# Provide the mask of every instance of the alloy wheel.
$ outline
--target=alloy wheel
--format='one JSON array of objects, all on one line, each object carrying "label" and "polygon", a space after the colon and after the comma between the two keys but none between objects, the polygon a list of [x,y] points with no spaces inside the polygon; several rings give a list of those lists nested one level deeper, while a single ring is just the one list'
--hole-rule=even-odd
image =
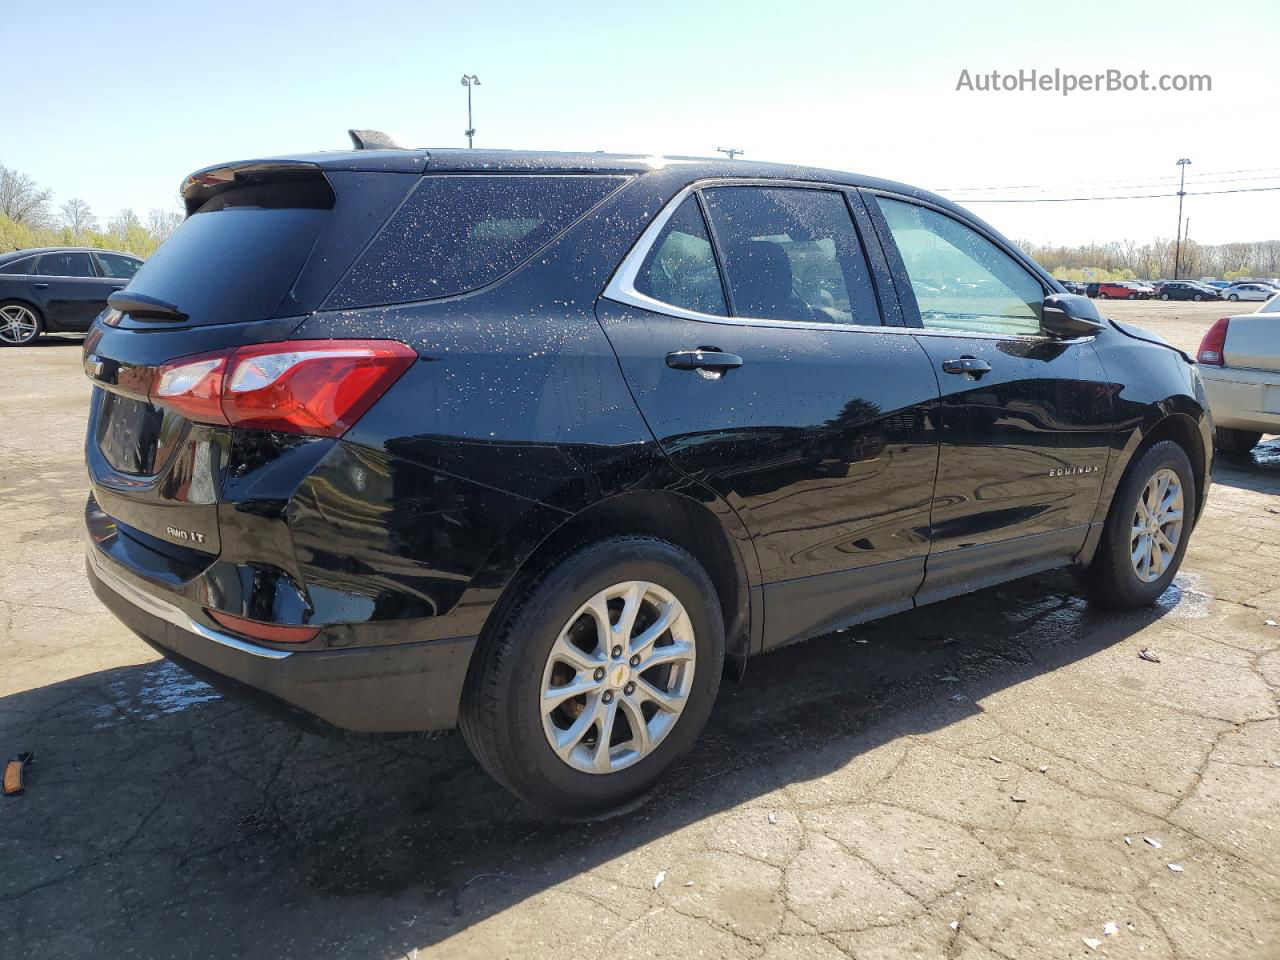
[{"label": "alloy wheel", "polygon": [[1131,527],[1130,555],[1134,571],[1141,581],[1149,583],[1159,579],[1169,567],[1175,556],[1183,527],[1184,501],[1183,489],[1178,475],[1170,468],[1162,468],[1151,477],[1139,495]]},{"label": "alloy wheel", "polygon": [[39,325],[35,314],[28,308],[20,304],[10,304],[0,307],[0,341],[12,345],[21,345],[29,343],[35,339],[39,331]]},{"label": "alloy wheel", "polygon": [[540,707],[544,732],[552,749],[563,762],[582,773],[607,774],[629,767],[654,751],[675,726],[690,696],[695,665],[696,647],[692,623],[683,605],[671,592],[652,582],[626,581],[602,590],[582,605],[561,630],[549,654],[542,676]]}]

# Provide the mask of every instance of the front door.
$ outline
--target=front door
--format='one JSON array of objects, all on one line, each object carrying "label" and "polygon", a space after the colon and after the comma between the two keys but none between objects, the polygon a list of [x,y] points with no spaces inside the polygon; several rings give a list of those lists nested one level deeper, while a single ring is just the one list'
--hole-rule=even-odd
[{"label": "front door", "polygon": [[114,290],[123,286],[125,281],[114,281],[98,277],[88,253],[72,251],[41,254],[36,267],[36,275],[29,278],[33,301],[39,304],[51,330],[83,331],[88,329],[94,318],[106,307],[106,299]]},{"label": "front door", "polygon": [[908,608],[923,576],[937,448],[929,417],[936,412],[937,387],[928,356],[904,326],[884,326],[866,255],[845,194],[840,190],[736,185],[691,193],[659,216],[612,282],[597,310],[638,404],[660,444],[678,470],[706,484],[736,509],[753,537],[764,583],[764,646],[772,646],[852,620]]},{"label": "front door", "polygon": [[933,543],[920,602],[1067,562],[1083,545],[1098,502],[1112,438],[1112,399],[1116,388],[1108,382],[1090,338],[1066,341],[1043,335],[1038,317],[1047,289],[1034,273],[974,227],[932,207],[882,196],[877,199],[899,268],[905,272],[903,307],[938,377],[942,400],[940,461],[931,521]]}]

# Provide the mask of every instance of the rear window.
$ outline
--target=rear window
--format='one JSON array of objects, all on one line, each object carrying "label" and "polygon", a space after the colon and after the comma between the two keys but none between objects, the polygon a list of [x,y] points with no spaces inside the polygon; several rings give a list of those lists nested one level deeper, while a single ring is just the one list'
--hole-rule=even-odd
[{"label": "rear window", "polygon": [[28,257],[3,264],[0,264],[0,274],[26,274],[30,272],[35,262],[35,257]]},{"label": "rear window", "polygon": [[326,307],[339,309],[446,297],[477,289],[502,277],[537,252],[625,182],[625,177],[574,175],[455,175],[425,176],[330,297]]},{"label": "rear window", "polygon": [[322,181],[309,185],[272,184],[247,186],[216,195],[185,221],[137,271],[130,284],[130,290],[173,304],[199,325],[259,320],[272,317],[292,286],[330,214],[334,195]]}]

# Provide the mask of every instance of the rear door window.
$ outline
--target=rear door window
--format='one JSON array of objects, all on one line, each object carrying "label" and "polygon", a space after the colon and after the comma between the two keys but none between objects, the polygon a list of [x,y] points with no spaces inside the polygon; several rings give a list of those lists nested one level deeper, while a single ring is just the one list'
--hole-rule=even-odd
[{"label": "rear door window", "polygon": [[626,181],[624,177],[577,175],[454,175],[426,176],[344,278],[325,306],[336,309],[442,298],[477,289],[501,278],[540,250]]},{"label": "rear door window", "polygon": [[733,313],[741,317],[805,322],[881,325],[880,313],[869,270],[843,194],[820,189],[731,186],[704,190],[709,218],[723,257]]},{"label": "rear door window", "polygon": [[668,305],[716,316],[725,316],[727,311],[720,274],[704,219],[696,198],[691,196],[683,201],[665,225],[639,270],[634,283],[637,292]]},{"label": "rear door window", "polygon": [[122,279],[132,279],[142,262],[130,257],[114,254],[98,253],[96,256],[104,275],[111,278]]},{"label": "rear door window", "polygon": [[36,275],[58,277],[95,277],[96,275],[88,253],[62,252],[40,255]]}]

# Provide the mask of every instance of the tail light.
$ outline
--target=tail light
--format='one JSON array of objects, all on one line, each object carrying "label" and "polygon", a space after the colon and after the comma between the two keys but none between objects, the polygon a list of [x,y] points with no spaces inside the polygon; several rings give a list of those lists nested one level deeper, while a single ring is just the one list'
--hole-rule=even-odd
[{"label": "tail light", "polygon": [[205,612],[216,622],[235,633],[254,639],[275,643],[305,643],[315,638],[319,632],[319,627],[278,625],[237,617],[218,611],[206,608]]},{"label": "tail light", "polygon": [[1225,317],[1216,321],[1211,328],[1207,331],[1200,344],[1197,356],[1199,364],[1224,366],[1224,351],[1230,318]]},{"label": "tail light", "polygon": [[345,433],[414,362],[417,352],[401,342],[379,340],[334,340],[330,341],[295,341],[255,345],[185,358],[162,366],[154,379],[150,399],[155,405],[167,407],[194,421],[335,438]]}]

